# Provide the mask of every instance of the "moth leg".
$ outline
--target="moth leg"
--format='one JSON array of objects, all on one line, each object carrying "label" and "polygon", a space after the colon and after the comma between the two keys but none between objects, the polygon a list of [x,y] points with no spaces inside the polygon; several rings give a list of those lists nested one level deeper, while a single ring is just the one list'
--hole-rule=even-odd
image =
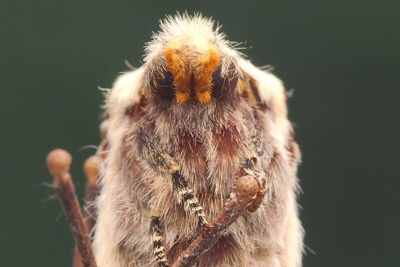
[{"label": "moth leg", "polygon": [[259,190],[257,191],[255,199],[247,206],[247,211],[252,213],[256,211],[262,203],[263,202],[266,190],[265,184],[263,185],[261,181],[258,179],[257,178],[257,182],[259,186]]},{"label": "moth leg", "polygon": [[266,180],[263,175],[256,171],[251,170],[251,169],[242,168],[238,171],[240,176],[244,176],[248,175],[254,178],[258,186],[258,189],[256,193],[255,198],[251,201],[247,207],[247,211],[252,213],[256,211],[262,203],[265,195],[266,189]]},{"label": "moth leg", "polygon": [[159,216],[151,216],[150,231],[152,238],[153,246],[153,250],[154,260],[157,265],[161,267],[167,267],[171,266],[167,263],[166,250],[163,243],[164,238],[163,231],[163,227],[161,219]]},{"label": "moth leg", "polygon": [[247,210],[252,213],[256,211],[262,203],[265,195],[266,189],[266,177],[268,177],[262,169],[261,164],[260,158],[264,155],[264,150],[262,147],[262,137],[259,130],[257,126],[256,126],[253,131],[250,141],[249,147],[244,161],[239,170],[239,176],[243,176],[248,175],[254,177],[258,185],[258,189],[255,197],[253,201],[248,205]]},{"label": "moth leg", "polygon": [[256,211],[263,201],[266,189],[265,185],[266,181],[265,176],[261,170],[259,163],[259,159],[263,154],[258,145],[259,137],[252,140],[249,152],[239,171],[234,191],[230,193],[230,198],[225,202],[224,206],[217,216],[208,224],[201,228],[200,232],[193,235],[191,243],[187,249],[179,255],[178,259],[174,263],[174,267],[188,267],[193,265],[201,255],[215,244],[224,233],[227,228],[233,223],[246,211],[252,212]]},{"label": "moth leg", "polygon": [[180,170],[180,168],[176,161],[168,154],[160,151],[156,149],[154,145],[148,137],[143,133],[142,136],[144,143],[143,156],[152,167],[170,182],[172,183],[175,192],[175,196],[178,202],[179,203],[183,203],[186,214],[193,215],[196,217],[199,229],[203,227],[208,223],[206,219],[203,207],[200,204],[192,189],[190,188],[186,178],[183,175]]},{"label": "moth leg", "polygon": [[252,203],[248,206],[247,210],[250,212],[255,212],[262,203],[264,196],[265,196],[266,188],[265,184],[267,179],[272,178],[273,175],[277,167],[279,159],[279,154],[275,151],[272,156],[266,172],[262,171],[262,175],[260,179],[259,177],[257,180],[259,184],[259,190],[257,193],[256,197]]},{"label": "moth leg", "polygon": [[194,234],[192,240],[187,249],[180,254],[174,263],[174,267],[186,267],[193,266],[202,253],[203,253],[209,249],[224,235],[225,231],[230,225],[236,221],[238,217],[246,211],[248,205],[253,199],[259,189],[255,178],[251,175],[246,175],[238,178],[236,183],[235,190],[231,194],[231,196],[217,216],[208,224],[201,229],[199,234]]},{"label": "moth leg", "polygon": [[[218,216],[209,224],[205,218],[203,209],[190,188],[186,179],[180,171],[179,165],[176,162],[169,154],[157,150],[151,141],[146,135],[142,133],[142,137],[144,142],[143,156],[154,169],[172,182],[177,198],[178,202],[184,202],[185,212],[196,215],[200,232],[193,235],[192,241],[188,248],[182,253],[178,257],[174,264],[175,267],[188,266],[192,266],[199,256],[214,245],[223,234],[226,229],[250,206],[254,203],[255,209],[261,204],[265,193],[265,181],[261,175],[260,166],[258,158],[262,155],[262,150],[259,149],[260,137],[256,131],[255,137],[251,140],[249,152],[242,167],[239,172],[238,178],[236,184],[236,191],[232,192],[231,197],[225,204]],[[154,248],[161,255],[163,250]],[[163,243],[154,242],[155,246]]]}]

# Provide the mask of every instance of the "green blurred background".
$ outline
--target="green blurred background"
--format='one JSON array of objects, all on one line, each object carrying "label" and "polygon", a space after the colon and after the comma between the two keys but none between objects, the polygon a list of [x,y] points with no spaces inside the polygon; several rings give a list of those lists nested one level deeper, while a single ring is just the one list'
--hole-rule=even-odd
[{"label": "green blurred background", "polygon": [[127,70],[124,59],[136,67],[141,64],[144,43],[157,28],[159,19],[178,10],[199,11],[218,20],[231,41],[245,41],[249,58],[257,65],[272,65],[276,74],[283,79],[288,89],[295,89],[294,97],[290,99],[290,119],[296,123],[297,138],[302,150],[303,160],[299,173],[304,193],[300,196],[301,216],[306,232],[307,254],[304,258],[304,267],[319,266],[400,266],[400,232],[399,195],[400,177],[397,170],[399,157],[399,83],[400,48],[399,25],[400,1],[254,1],[111,1],[64,1],[36,0],[16,1],[0,0],[0,137],[1,142],[0,165],[0,266],[70,266],[73,240],[59,204],[49,186],[51,179],[45,166],[45,156],[53,147],[64,147],[74,155],[73,174],[82,196],[84,181],[81,167],[83,160],[94,152],[93,148],[81,149],[88,145],[97,145],[99,141],[98,128],[102,96],[97,87],[110,87],[119,72]]}]

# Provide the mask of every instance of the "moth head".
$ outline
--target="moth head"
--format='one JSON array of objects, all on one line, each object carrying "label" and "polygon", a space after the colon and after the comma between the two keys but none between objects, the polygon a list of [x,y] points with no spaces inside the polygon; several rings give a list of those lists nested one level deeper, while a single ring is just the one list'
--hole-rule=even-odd
[{"label": "moth head", "polygon": [[144,86],[153,95],[163,98],[175,99],[177,103],[181,104],[190,100],[199,102],[204,104],[236,90],[238,79],[241,75],[237,62],[240,57],[239,53],[232,48],[232,44],[224,39],[224,35],[219,33],[218,29],[214,29],[214,22],[199,15],[190,16],[186,14],[179,15],[168,17],[161,23],[161,31],[155,34],[146,47]]}]

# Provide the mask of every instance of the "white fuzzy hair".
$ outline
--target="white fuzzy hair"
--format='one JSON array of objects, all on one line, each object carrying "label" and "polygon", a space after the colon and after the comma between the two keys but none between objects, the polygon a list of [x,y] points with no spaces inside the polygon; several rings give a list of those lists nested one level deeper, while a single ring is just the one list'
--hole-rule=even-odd
[{"label": "white fuzzy hair", "polygon": [[[195,221],[180,215],[171,198],[171,187],[140,156],[137,141],[133,138],[140,127],[145,128],[149,121],[155,125],[152,134],[159,138],[158,146],[174,156],[195,192],[211,193],[202,201],[208,217],[213,217],[220,210],[227,192],[231,190],[234,176],[245,150],[254,123],[258,123],[263,132],[265,156],[262,160],[266,170],[273,173],[267,183],[268,190],[263,203],[255,213],[243,215],[227,231],[236,247],[222,257],[220,266],[301,267],[303,231],[298,216],[296,197],[297,182],[296,173],[300,154],[292,135],[292,127],[287,117],[286,97],[283,83],[271,73],[259,69],[243,58],[225,38],[211,19],[207,19],[198,14],[191,16],[185,14],[167,18],[161,22],[161,32],[155,34],[146,47],[145,62],[143,66],[118,78],[107,100],[106,107],[108,115],[106,141],[110,145],[103,166],[101,182],[102,190],[97,202],[98,218],[95,230],[94,246],[98,267],[123,267],[152,266],[151,240],[148,234],[149,220],[145,205],[151,202],[161,211],[166,228],[166,246],[172,248],[178,238],[193,234]],[[241,82],[234,90],[253,83],[260,102],[266,106],[265,110],[258,109],[245,97],[239,94],[229,95],[224,99],[215,99],[203,105],[190,103],[178,104],[172,101],[163,111],[155,102],[148,101],[142,109],[144,115],[140,118],[126,116],[126,108],[138,104],[148,88],[149,80],[160,72],[160,68],[166,68],[163,51],[168,42],[185,34],[192,36],[202,35],[216,45],[222,56],[221,63],[228,67],[232,63]],[[192,154],[193,158],[185,159],[185,148],[179,148],[178,141],[184,131],[190,132],[184,139],[190,144],[196,137],[200,139],[204,154]],[[217,132],[228,134],[219,142],[241,142],[237,151],[230,154],[223,154],[215,137]],[[269,163],[275,152],[278,156],[276,169],[269,170]],[[196,266],[214,266],[210,257],[207,265],[200,263]],[[126,155],[131,156],[133,165],[127,164]],[[231,130],[236,134],[234,140],[230,140]],[[258,120],[253,117],[253,112],[257,113]]]}]

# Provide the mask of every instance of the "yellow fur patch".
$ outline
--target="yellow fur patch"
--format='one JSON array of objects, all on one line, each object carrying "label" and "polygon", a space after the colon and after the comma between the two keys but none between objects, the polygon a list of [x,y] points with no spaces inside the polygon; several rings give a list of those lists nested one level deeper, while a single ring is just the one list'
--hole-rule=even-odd
[{"label": "yellow fur patch", "polygon": [[195,83],[196,98],[200,103],[205,103],[211,100],[211,90],[213,77],[211,76],[217,67],[220,61],[220,57],[216,48],[210,45],[206,50],[207,51],[203,57],[198,60],[198,65],[194,68],[193,72]]},{"label": "yellow fur patch", "polygon": [[172,74],[174,78],[173,85],[174,85],[176,101],[179,103],[183,103],[189,99],[190,94],[189,90],[190,86],[190,75],[187,64],[183,59],[181,52],[178,48],[178,42],[173,42],[165,49],[164,54],[168,67]]},{"label": "yellow fur patch", "polygon": [[201,93],[197,93],[196,91],[196,99],[201,103],[205,103],[210,101],[211,99],[211,91],[209,90],[206,91]]},{"label": "yellow fur patch", "polygon": [[220,57],[216,48],[207,42],[201,41],[196,42],[195,48],[191,47],[187,44],[185,39],[178,39],[168,44],[164,50],[164,54],[167,65],[174,78],[173,82],[175,93],[175,98],[178,103],[184,103],[189,99],[190,93],[191,77],[193,76],[195,82],[194,87],[196,99],[201,103],[205,103],[211,100],[212,75],[220,62]]},{"label": "yellow fur patch", "polygon": [[175,94],[175,98],[177,102],[178,103],[180,104],[185,102],[189,99],[190,95],[188,92],[183,92],[176,90]]}]

